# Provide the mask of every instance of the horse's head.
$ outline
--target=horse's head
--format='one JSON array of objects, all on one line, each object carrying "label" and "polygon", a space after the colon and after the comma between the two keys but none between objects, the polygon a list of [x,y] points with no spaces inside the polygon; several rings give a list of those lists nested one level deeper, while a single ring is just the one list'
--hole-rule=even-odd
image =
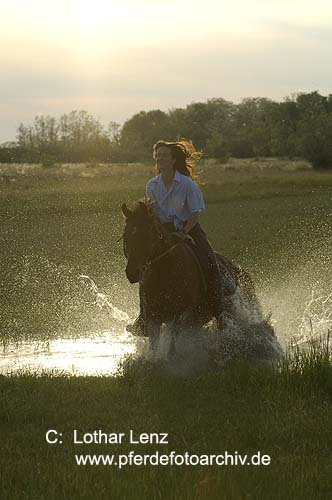
[{"label": "horse's head", "polygon": [[164,237],[164,233],[160,225],[149,204],[144,202],[139,202],[132,211],[124,203],[121,210],[126,218],[126,225],[123,237],[123,243],[124,253],[127,259],[126,273],[128,280],[132,283],[138,282],[141,270],[148,260],[152,258],[156,249],[157,245]]}]

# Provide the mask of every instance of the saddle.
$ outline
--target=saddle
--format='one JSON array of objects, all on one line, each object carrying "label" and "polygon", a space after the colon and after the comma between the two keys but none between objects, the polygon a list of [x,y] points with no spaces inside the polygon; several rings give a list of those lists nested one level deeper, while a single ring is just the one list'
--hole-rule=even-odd
[{"label": "saddle", "polygon": [[179,243],[183,243],[187,245],[187,248],[190,252],[193,258],[197,265],[199,271],[202,289],[203,293],[206,294],[207,290],[207,281],[201,265],[200,260],[196,253],[194,249],[195,247],[195,243],[193,239],[190,235],[185,233],[181,231],[178,231],[170,233],[170,237],[173,244]]},{"label": "saddle", "polygon": [[[216,252],[215,253],[217,260],[221,278],[221,283],[223,291],[224,296],[228,296],[233,295],[236,289],[237,285],[236,280],[232,271],[232,265],[227,258]],[[185,243],[196,263],[200,272],[202,288],[205,294],[207,291],[207,278],[205,274],[204,270],[201,264],[200,257],[196,250],[196,246],[194,240],[190,235],[180,231],[170,233],[171,240],[173,244],[180,243]]]}]

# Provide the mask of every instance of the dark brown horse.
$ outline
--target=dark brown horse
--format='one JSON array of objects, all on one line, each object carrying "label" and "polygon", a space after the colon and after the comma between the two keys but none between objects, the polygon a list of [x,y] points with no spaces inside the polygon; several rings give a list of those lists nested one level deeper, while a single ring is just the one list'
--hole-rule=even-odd
[{"label": "dark brown horse", "polygon": [[[149,337],[152,348],[156,346],[159,336],[161,324],[172,321],[176,322],[186,314],[193,324],[204,324],[213,318],[206,299],[206,284],[197,258],[190,245],[169,233],[155,215],[151,206],[144,202],[139,202],[132,211],[123,203],[122,211],[126,218],[126,225],[123,237],[124,252],[127,259],[126,274],[128,279],[131,283],[140,282],[140,296],[144,320],[145,335]],[[226,273],[231,276],[237,286],[242,282],[248,293],[254,293],[249,275],[236,267],[223,257],[217,254],[221,272]],[[174,349],[174,341],[171,348]]]}]

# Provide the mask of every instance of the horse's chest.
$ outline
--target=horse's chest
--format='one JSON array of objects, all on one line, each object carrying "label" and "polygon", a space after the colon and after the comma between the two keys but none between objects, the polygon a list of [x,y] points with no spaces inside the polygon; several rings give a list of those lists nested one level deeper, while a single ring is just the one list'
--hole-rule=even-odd
[{"label": "horse's chest", "polygon": [[185,309],[195,304],[197,300],[196,284],[192,282],[191,277],[185,273],[180,273],[183,269],[183,264],[178,266],[170,268],[154,269],[146,273],[141,283],[141,289],[143,301],[145,305],[149,310],[156,311],[161,314],[167,315],[171,313],[180,313]]}]

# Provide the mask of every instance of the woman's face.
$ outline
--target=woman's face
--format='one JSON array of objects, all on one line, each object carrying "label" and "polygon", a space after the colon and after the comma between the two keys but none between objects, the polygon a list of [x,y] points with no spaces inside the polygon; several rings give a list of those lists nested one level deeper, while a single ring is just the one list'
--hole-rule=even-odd
[{"label": "woman's face", "polygon": [[173,174],[174,172],[174,168],[175,160],[172,156],[171,151],[168,147],[164,146],[160,146],[156,151],[155,156],[155,158],[158,170],[161,174]]}]

